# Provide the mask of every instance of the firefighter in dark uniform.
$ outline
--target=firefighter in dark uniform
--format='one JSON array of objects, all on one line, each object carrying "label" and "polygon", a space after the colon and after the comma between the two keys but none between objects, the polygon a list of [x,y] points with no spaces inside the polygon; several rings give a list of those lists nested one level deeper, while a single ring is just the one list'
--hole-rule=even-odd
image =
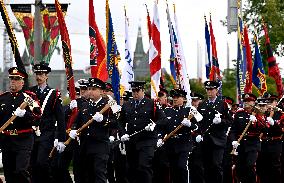
[{"label": "firefighter in dark uniform", "polygon": [[[156,183],[169,183],[170,181],[169,163],[166,152],[164,147],[159,147],[155,152],[153,162],[153,182]],[[169,107],[168,100],[167,102],[168,96],[168,92],[166,89],[162,88],[160,88],[160,90],[158,93],[158,97],[157,99],[163,110],[165,110],[166,107]],[[161,136],[161,135],[162,134],[158,135]]]},{"label": "firefighter in dark uniform", "polygon": [[229,110],[227,105],[224,101],[217,97],[219,83],[214,81],[206,81],[204,84],[207,93],[208,99],[204,101],[199,105],[198,110],[201,114],[203,116],[203,120],[199,122],[199,132],[200,134],[196,136],[196,141],[201,143],[201,147],[202,157],[204,169],[204,177],[206,183],[221,183],[223,180],[223,171],[222,164],[224,149],[226,145],[227,138],[226,133],[229,126],[231,122],[231,118],[229,115]]},{"label": "firefighter in dark uniform", "polygon": [[282,149],[282,138],[283,134],[282,129],[284,126],[284,116],[282,111],[277,109],[277,96],[271,94],[267,100],[268,106],[268,110],[266,114],[267,118],[271,123],[266,123],[266,127],[263,132],[261,136],[261,151],[258,158],[257,163],[257,172],[259,176],[261,183],[271,183],[269,182],[277,183],[281,183],[281,161],[280,161]]},{"label": "firefighter in dark uniform", "polygon": [[[144,81],[134,81],[130,82],[133,96],[133,100],[127,102],[122,106],[122,110],[120,114],[120,121],[123,125],[122,131],[127,127],[126,131],[122,132],[121,140],[126,143],[127,160],[129,167],[129,182],[134,183],[151,183],[153,178],[152,163],[154,152],[157,142],[157,133],[155,129],[155,124],[161,124],[165,119],[165,115],[163,111],[160,106],[156,102],[151,99],[145,98],[144,93]],[[139,133],[130,137],[130,135],[134,133]]]},{"label": "firefighter in dark uniform", "polygon": [[[189,160],[190,178],[191,183],[204,183],[204,172],[201,153],[201,148],[200,143],[198,143],[195,141],[193,141],[193,147],[192,151],[189,156]],[[198,108],[199,104],[204,100],[204,96],[201,94],[195,92],[191,92],[190,97],[191,95],[192,103],[190,104],[196,108]],[[195,137],[195,133],[193,131],[193,137]]]},{"label": "firefighter in dark uniform", "polygon": [[47,85],[48,73],[52,71],[47,65],[41,64],[36,64],[33,68],[36,75],[37,86],[32,86],[30,90],[36,94],[40,102],[42,110],[42,118],[38,121],[39,125],[35,127],[35,138],[34,147],[32,153],[32,163],[31,161],[32,169],[32,183],[47,183],[51,182],[53,171],[51,168],[48,156],[54,145],[59,153],[63,152],[65,148],[64,142],[66,133],[65,128],[65,118],[64,111],[62,105],[61,95],[59,91],[52,88]]},{"label": "firefighter in dark uniform", "polygon": [[[103,114],[99,113],[105,106],[108,102],[107,98],[102,98],[103,90],[105,87],[105,83],[97,78],[89,78],[89,82],[88,87],[89,93],[88,93],[90,100],[80,109],[76,120],[74,123],[72,128],[77,129],[86,123],[91,119],[95,121],[87,127],[88,128],[81,132],[80,137],[80,151],[85,153],[79,155],[81,156],[85,156],[85,160],[81,157],[84,163],[86,168],[83,170],[86,174],[86,178],[85,183],[92,183],[94,182],[99,183],[107,183],[107,163],[109,156],[110,149],[109,144],[109,128],[117,128],[117,121],[110,108]],[[70,130],[69,136],[73,139],[78,138],[77,130]]]},{"label": "firefighter in dark uniform", "polygon": [[[229,134],[230,134],[231,126],[229,126],[226,133],[227,139],[226,147],[224,152],[223,163],[223,182],[233,182],[233,178],[232,165],[233,167],[232,160],[232,156],[230,153],[232,150],[232,140],[228,137],[230,137]],[[231,97],[226,96],[222,96],[222,99],[227,103],[229,110],[230,116],[234,117],[234,113],[232,110],[232,108],[234,101]]]},{"label": "firefighter in dark uniform", "polygon": [[[265,114],[264,116],[265,108],[266,104],[260,100],[256,109],[255,106],[255,102],[257,97],[250,93],[245,93],[242,97],[244,104],[244,109],[240,108],[236,113],[234,119],[231,129],[230,137],[232,141],[232,147],[236,151],[235,155],[237,155],[236,162],[236,170],[237,176],[240,182],[245,183],[256,183],[256,174],[255,169],[257,157],[261,147],[260,139],[259,137],[263,128],[265,127],[266,119]],[[248,129],[240,143],[239,144],[238,139],[244,131],[246,127],[251,120],[251,124]]]},{"label": "firefighter in dark uniform", "polygon": [[33,146],[34,141],[32,125],[35,125],[35,120],[40,118],[41,114],[41,110],[37,101],[34,101],[32,106],[28,106],[23,109],[19,107],[24,101],[25,98],[29,97],[36,100],[36,95],[29,91],[24,91],[22,90],[24,83],[24,78],[27,78],[29,76],[23,71],[19,70],[15,67],[9,68],[10,88],[10,92],[6,92],[0,95],[0,125],[2,126],[9,119],[14,115],[16,116],[15,120],[3,131],[0,138],[0,142],[2,151],[2,159],[4,171],[5,181],[8,183],[30,183],[31,179],[28,169],[30,162],[31,153]]},{"label": "firefighter in dark uniform", "polygon": [[[170,134],[174,130],[181,124],[184,126],[173,136],[168,139],[164,144],[167,155],[169,161],[171,182],[176,183],[188,183],[189,179],[188,162],[189,154],[192,149],[192,140],[191,135],[192,131],[197,129],[195,118],[187,119],[191,111],[192,110],[196,110],[196,108],[192,109],[191,107],[185,107],[184,102],[186,98],[187,93],[183,90],[179,89],[174,89],[170,91],[170,95],[173,99],[173,107],[167,107],[164,111],[168,121],[165,125],[162,132],[162,138],[166,134]],[[159,147],[164,143],[162,139],[159,139],[157,145]]]}]

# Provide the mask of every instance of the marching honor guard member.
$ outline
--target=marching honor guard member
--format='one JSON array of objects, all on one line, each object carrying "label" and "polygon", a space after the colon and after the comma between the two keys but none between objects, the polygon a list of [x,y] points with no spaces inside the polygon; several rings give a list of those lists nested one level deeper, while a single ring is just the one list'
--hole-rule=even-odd
[{"label": "marching honor guard member", "polygon": [[229,115],[229,110],[227,104],[217,96],[219,85],[219,83],[215,81],[206,81],[204,84],[207,93],[208,99],[203,101],[199,106],[198,110],[203,117],[203,120],[198,123],[199,127],[199,132],[200,134],[196,136],[196,141],[201,143],[201,150],[204,168],[204,177],[206,183],[222,183],[223,177],[223,173],[222,164],[224,149],[226,145],[227,138],[226,134],[228,127],[232,121]]},{"label": "marching honor guard member", "polygon": [[[108,99],[102,97],[105,86],[104,82],[97,78],[89,78],[88,93],[90,100],[86,103],[82,107],[79,111],[77,118],[74,123],[72,129],[77,129],[81,127],[91,119],[95,120],[86,129],[82,131],[79,137],[80,143],[80,158],[82,162],[85,166],[83,170],[85,174],[84,179],[85,177],[84,183],[107,183],[107,164],[109,156],[110,151],[109,142],[109,132],[110,128],[118,128],[116,117],[112,112],[110,108],[103,114],[98,113],[108,104]],[[69,136],[73,139],[77,139],[79,134],[77,134],[77,130],[70,130]]]},{"label": "marching honor guard member", "polygon": [[48,78],[48,73],[52,71],[47,65],[41,64],[36,64],[33,68],[35,75],[37,85],[30,88],[30,90],[37,94],[42,110],[42,117],[38,121],[39,125],[35,127],[35,140],[34,147],[32,153],[32,183],[51,183],[51,172],[53,173],[50,166],[49,159],[49,154],[54,145],[59,153],[64,151],[65,147],[64,143],[66,134],[65,127],[65,118],[64,111],[62,105],[61,95],[59,91],[48,86],[47,82]]},{"label": "marching honor guard member", "polygon": [[192,109],[191,107],[185,107],[184,102],[186,99],[187,92],[183,90],[179,89],[174,89],[170,91],[170,95],[173,99],[173,107],[166,107],[164,111],[168,121],[165,125],[162,131],[162,137],[167,134],[168,135],[173,131],[180,125],[183,125],[174,135],[167,140],[168,141],[163,142],[163,139],[159,139],[157,145],[159,148],[164,143],[165,148],[169,163],[170,168],[170,172],[171,182],[176,183],[188,183],[189,179],[188,162],[189,154],[192,149],[192,142],[191,135],[192,131],[197,130],[196,120],[193,116],[191,119],[188,119],[189,115],[197,108]]},{"label": "marching honor guard member", "polygon": [[19,70],[15,67],[9,68],[10,88],[10,92],[6,92],[0,95],[0,124],[1,126],[9,120],[13,116],[17,117],[11,122],[7,128],[2,131],[0,141],[2,152],[2,159],[4,171],[5,181],[8,183],[30,183],[31,179],[28,169],[30,162],[31,153],[33,146],[34,141],[33,132],[32,126],[35,124],[35,120],[39,119],[41,115],[41,110],[37,101],[34,101],[31,105],[24,108],[20,108],[20,105],[28,98],[36,99],[36,95],[29,91],[24,91],[22,90],[24,83],[24,78],[27,78],[29,76],[23,71]]},{"label": "marching honor guard member", "polygon": [[[256,183],[256,174],[255,169],[257,157],[261,147],[260,138],[259,138],[262,130],[265,126],[266,120],[267,120],[264,114],[266,109],[266,104],[261,100],[258,101],[258,105],[259,106],[255,107],[255,101],[258,99],[254,95],[250,93],[245,93],[242,97],[244,104],[244,109],[240,108],[236,113],[232,124],[230,136],[231,136],[233,151],[231,153],[237,155],[236,162],[236,170],[237,176],[240,182],[245,183]],[[269,124],[271,122],[268,118]]]},{"label": "marching honor guard member", "polygon": [[[123,125],[122,131],[121,141],[126,142],[126,148],[127,160],[129,167],[129,182],[142,183],[151,183],[153,178],[152,161],[157,142],[157,134],[155,128],[156,123],[158,124],[162,123],[165,119],[165,115],[163,111],[160,106],[156,102],[151,99],[146,98],[144,93],[144,89],[145,81],[134,81],[129,83],[131,84],[133,98],[134,99],[124,103],[120,115],[120,121]],[[124,132],[125,126],[127,128]]]}]

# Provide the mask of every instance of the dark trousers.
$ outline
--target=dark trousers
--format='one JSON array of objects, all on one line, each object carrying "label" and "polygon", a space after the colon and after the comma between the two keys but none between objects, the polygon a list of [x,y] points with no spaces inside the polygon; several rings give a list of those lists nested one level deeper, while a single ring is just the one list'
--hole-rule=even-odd
[{"label": "dark trousers", "polygon": [[129,182],[132,183],[151,183],[153,178],[152,162],[154,155],[154,146],[144,146],[137,148],[136,149],[136,144],[132,143],[133,144],[128,144],[126,147],[127,156],[127,160],[129,167]]},{"label": "dark trousers", "polygon": [[188,183],[189,178],[188,163],[189,152],[185,151],[184,152],[180,152],[176,153],[175,152],[171,152],[168,154],[169,158],[170,166],[170,170],[171,182],[174,183]]},{"label": "dark trousers", "polygon": [[88,171],[87,169],[88,176],[87,174],[88,179],[87,183],[107,183],[107,164],[109,156],[108,154],[87,154],[87,163]]},{"label": "dark trousers", "polygon": [[261,183],[280,183],[281,181],[281,163],[280,159],[281,157],[281,153],[279,152],[261,152],[258,157],[257,164],[257,170]]},{"label": "dark trousers", "polygon": [[189,163],[190,171],[190,177],[191,183],[204,183],[204,171],[202,159],[202,155],[201,148],[200,144],[196,144],[193,149],[192,153],[190,154],[189,159],[190,165]]},{"label": "dark trousers", "polygon": [[167,150],[163,147],[159,147],[155,152],[153,160],[153,183],[170,183],[170,175],[169,160],[166,151]]},{"label": "dark trousers", "polygon": [[53,146],[53,140],[55,139],[46,139],[48,140],[36,141],[35,141],[33,150],[32,151],[31,161],[32,175],[32,182],[35,183],[51,183],[52,181],[52,174],[51,172],[52,170],[50,166],[49,154]]},{"label": "dark trousers", "polygon": [[80,147],[78,142],[76,141],[72,141],[74,142],[73,151],[73,166],[74,182],[77,183],[82,183],[82,182],[81,179],[82,181],[81,175],[82,177],[82,172],[80,171],[84,170],[80,167],[81,162],[82,163],[80,159]]},{"label": "dark trousers", "polygon": [[218,146],[217,146],[209,139],[208,138],[206,142],[206,140],[202,142],[201,141],[202,154],[202,158],[204,170],[204,174],[205,182],[208,183],[222,183],[223,181],[223,172],[222,163],[224,151],[224,147]]},{"label": "dark trousers", "polygon": [[256,150],[252,150],[252,151],[245,152],[243,151],[239,151],[236,164],[237,175],[239,179],[242,183],[255,183],[256,181],[256,171],[255,171],[257,156],[258,158],[258,153]]},{"label": "dark trousers", "polygon": [[223,182],[226,183],[232,183],[233,181],[233,168],[232,170],[233,162],[233,156],[230,154],[232,150],[232,146],[231,144],[232,142],[228,140],[226,146],[224,153],[223,160]]},{"label": "dark trousers", "polygon": [[4,173],[6,183],[29,183],[31,182],[30,175],[28,171],[30,160],[31,151],[22,149],[23,150],[18,150],[12,151],[3,149],[2,154],[2,158]]},{"label": "dark trousers", "polygon": [[115,173],[116,183],[128,183],[127,176],[128,167],[127,164],[126,159],[126,155],[121,153],[120,148],[124,148],[124,152],[125,150],[125,145],[121,144],[120,143],[118,147],[117,145],[114,149],[114,165]]},{"label": "dark trousers", "polygon": [[114,150],[112,147],[110,150],[109,158],[107,164],[107,178],[109,183],[114,183],[116,182],[115,177],[114,162],[115,161],[114,156]]}]

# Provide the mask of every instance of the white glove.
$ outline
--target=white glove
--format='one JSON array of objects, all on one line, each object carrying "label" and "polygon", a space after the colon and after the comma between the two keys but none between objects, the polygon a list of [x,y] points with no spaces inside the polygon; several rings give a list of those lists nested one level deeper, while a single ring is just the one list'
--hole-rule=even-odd
[{"label": "white glove", "polygon": [[55,139],[54,142],[54,147],[57,147],[58,143],[58,139]]},{"label": "white glove", "polygon": [[93,117],[94,120],[98,122],[104,121],[103,120],[103,115],[98,112],[96,112],[96,113]]},{"label": "white glove", "polygon": [[[58,146],[57,144],[56,148],[59,153],[61,153],[65,150],[66,146],[66,144],[65,146],[63,142],[58,142]],[[57,140],[57,139],[56,138],[56,140]]]},{"label": "white glove", "polygon": [[145,128],[146,131],[154,131],[156,125],[153,121],[152,123],[149,123]]},{"label": "white glove", "polygon": [[213,120],[213,124],[217,124],[221,123],[221,118],[219,114],[215,114],[215,118]]},{"label": "white glove", "polygon": [[69,133],[69,137],[73,139],[78,138],[77,130],[71,130]]},{"label": "white glove", "polygon": [[181,123],[183,125],[187,127],[190,127],[191,125],[191,121],[186,118],[185,117]]},{"label": "white glove", "polygon": [[257,119],[254,115],[250,115],[250,116],[249,120],[253,122],[256,122],[257,120]]},{"label": "white glove", "polygon": [[121,140],[122,142],[129,141],[129,135],[127,134],[123,134],[125,135],[121,136]]},{"label": "white glove", "polygon": [[112,143],[115,141],[115,137],[113,136],[109,136],[109,140],[111,144]]},{"label": "white glove", "polygon": [[237,148],[240,144],[236,141],[232,141],[232,145],[234,149],[238,149]]},{"label": "white glove", "polygon": [[157,144],[157,146],[158,148],[162,146],[164,143],[162,139],[158,139]]},{"label": "white glove", "polygon": [[197,135],[199,136],[196,136],[196,142],[199,143],[202,141],[203,141],[203,137],[201,135]]},{"label": "white glove", "polygon": [[70,107],[71,111],[72,109],[77,108],[77,101],[76,100],[72,100],[70,103]]},{"label": "white glove", "polygon": [[271,117],[267,117],[267,121],[272,127],[274,125],[274,121]]},{"label": "white glove", "polygon": [[21,109],[18,107],[14,113],[14,115],[16,115],[18,117],[23,117],[25,114],[26,110],[25,109]]}]

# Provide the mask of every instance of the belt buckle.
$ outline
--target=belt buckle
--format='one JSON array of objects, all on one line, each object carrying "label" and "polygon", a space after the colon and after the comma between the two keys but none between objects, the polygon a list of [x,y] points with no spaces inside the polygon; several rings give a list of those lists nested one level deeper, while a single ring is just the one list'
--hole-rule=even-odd
[{"label": "belt buckle", "polygon": [[18,134],[18,133],[17,129],[13,129],[15,130],[10,130],[10,135],[13,136],[17,136]]}]

